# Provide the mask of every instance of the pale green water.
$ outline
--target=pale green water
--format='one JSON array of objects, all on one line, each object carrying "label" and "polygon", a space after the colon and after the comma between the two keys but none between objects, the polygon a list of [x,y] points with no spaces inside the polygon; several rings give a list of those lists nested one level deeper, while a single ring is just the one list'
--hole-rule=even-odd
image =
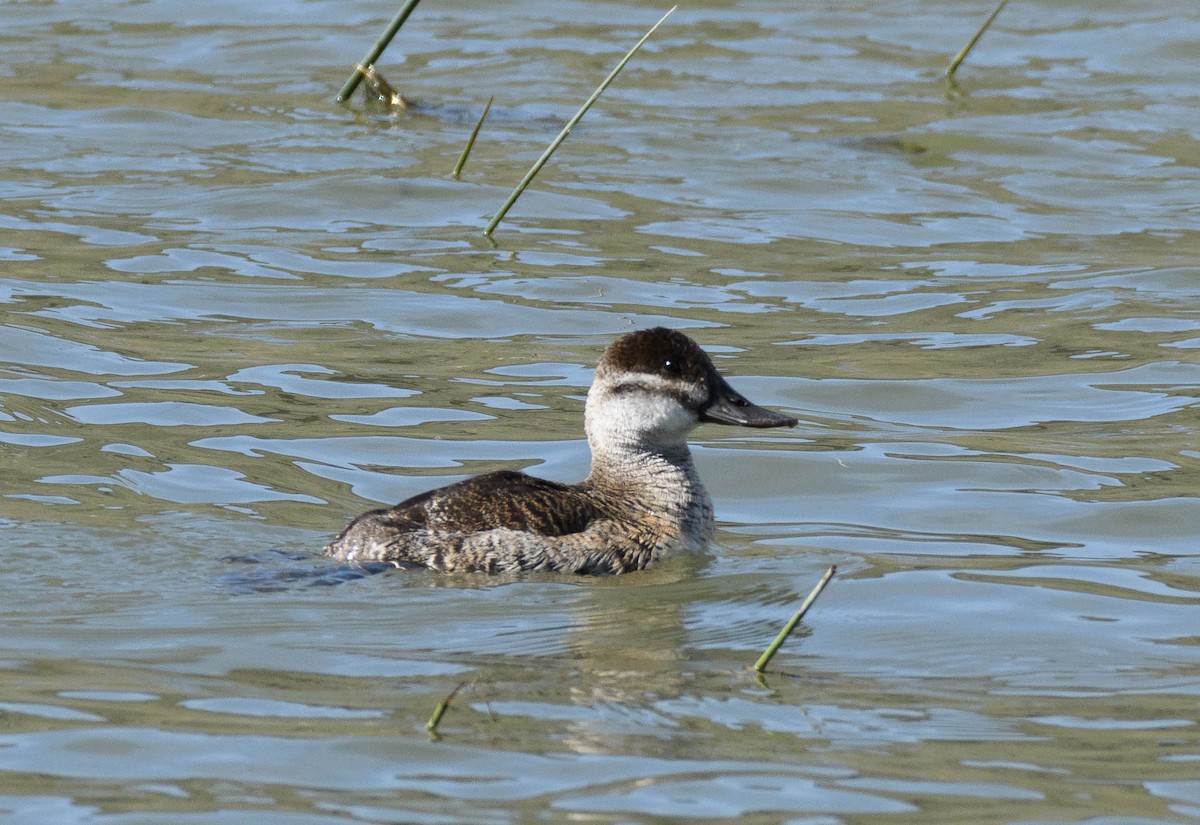
[{"label": "pale green water", "polygon": [[[1200,823],[1200,309],[1200,16],[1191,2],[1012,3],[948,89],[938,74],[993,3],[706,3],[681,7],[566,142],[488,245],[479,230],[562,123],[662,10],[626,3],[424,3],[380,65],[419,107],[396,117],[330,99],[394,10],[390,4],[163,2],[0,4],[0,821],[18,823],[660,822],[686,819],[805,823]],[[447,578],[400,572],[357,579],[312,554],[354,514],[469,473],[509,466],[568,481],[587,472],[581,404],[597,354],[619,331],[661,322],[688,329],[750,398],[804,417],[790,433],[699,429],[696,452],[723,527],[708,554],[609,580]],[[841,571],[760,686],[746,670],[828,564]],[[484,101],[497,100],[462,182],[448,175]],[[433,743],[423,726],[439,699],[465,680]]]}]

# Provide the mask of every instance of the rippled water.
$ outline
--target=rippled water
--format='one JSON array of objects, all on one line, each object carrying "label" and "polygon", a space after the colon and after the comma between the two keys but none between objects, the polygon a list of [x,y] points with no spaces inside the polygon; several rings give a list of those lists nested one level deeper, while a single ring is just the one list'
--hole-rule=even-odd
[{"label": "rippled water", "polygon": [[[607,92],[487,243],[480,229],[567,117],[662,10],[627,3],[424,3],[380,64],[416,105],[403,114],[331,98],[395,9],[387,4],[152,2],[0,4],[0,503],[0,818],[12,823],[657,822],[690,818],[770,822],[1200,822],[1200,439],[1200,172],[1200,19],[1192,2],[1012,2],[948,87],[940,73],[992,3],[693,3],[680,8]],[[314,555],[357,512],[475,472],[509,466],[568,481],[587,472],[581,404],[597,354],[620,331],[660,323],[688,329],[746,395],[804,418],[794,432],[698,430],[696,454],[722,524],[710,552],[614,579],[439,577],[410,571],[361,576]],[[747,669],[828,564],[840,573],[760,683]],[[448,175],[485,100],[496,102],[461,182]],[[423,729],[436,703],[461,683],[435,741]]]}]

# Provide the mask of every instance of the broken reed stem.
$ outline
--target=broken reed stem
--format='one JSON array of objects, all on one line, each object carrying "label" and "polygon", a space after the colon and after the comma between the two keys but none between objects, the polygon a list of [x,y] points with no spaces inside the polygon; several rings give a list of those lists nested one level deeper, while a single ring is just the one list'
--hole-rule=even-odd
[{"label": "broken reed stem", "polygon": [[793,631],[808,610],[836,572],[836,566],[830,566],[802,603],[800,607],[779,633],[753,666],[754,671],[761,674],[787,638]]},{"label": "broken reed stem", "polygon": [[437,727],[453,699],[469,682],[464,681],[459,683],[456,687],[439,702],[430,718],[426,724],[426,728],[431,736],[436,736]]},{"label": "broken reed stem", "polygon": [[368,67],[373,65],[390,43],[398,31],[421,0],[407,0],[372,47],[360,61],[351,75],[338,93],[336,98],[339,102],[347,100],[354,92],[362,80],[362,74],[359,67]]},{"label": "broken reed stem", "polygon": [[458,180],[475,142],[486,117],[494,100],[494,96],[491,96],[488,101],[463,150],[453,170],[452,175],[455,180]]},{"label": "broken reed stem", "polygon": [[977,42],[1010,0],[1000,0],[999,4],[976,32],[951,61],[946,71],[946,76],[951,79],[960,65]]},{"label": "broken reed stem", "polygon": [[678,7],[678,4],[665,13],[642,37],[628,52],[585,102],[533,165],[484,229],[483,235],[490,237],[495,228],[558,147],[565,139],[573,128],[645,42]]}]

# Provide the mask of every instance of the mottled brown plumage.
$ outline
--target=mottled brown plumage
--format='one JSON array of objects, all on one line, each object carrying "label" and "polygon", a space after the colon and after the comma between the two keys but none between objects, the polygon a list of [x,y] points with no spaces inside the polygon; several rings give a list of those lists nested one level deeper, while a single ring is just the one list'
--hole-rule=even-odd
[{"label": "mottled brown plumage", "polygon": [[450,530],[474,532],[505,527],[532,532],[544,536],[558,536],[581,532],[599,513],[586,496],[579,494],[570,486],[541,479],[514,471],[500,471],[468,479],[415,496],[390,509],[371,511],[380,522],[404,530]]}]

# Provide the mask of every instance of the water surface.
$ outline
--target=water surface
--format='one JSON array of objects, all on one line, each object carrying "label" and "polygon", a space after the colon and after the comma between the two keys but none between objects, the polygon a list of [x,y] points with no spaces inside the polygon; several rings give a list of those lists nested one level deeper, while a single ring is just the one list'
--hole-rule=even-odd
[{"label": "water surface", "polygon": [[[0,813],[11,823],[655,822],[690,819],[760,822],[1200,822],[1199,312],[1199,19],[1189,2],[1012,3],[948,87],[940,73],[992,4],[702,2],[681,7],[607,92],[487,243],[480,229],[565,120],[662,10],[620,2],[424,3],[379,66],[416,105],[404,114],[331,98],[395,9],[385,4],[152,3],[4,4],[0,69]],[[414,571],[361,576],[314,554],[355,513],[481,471],[515,467],[567,482],[587,473],[582,402],[598,353],[619,332],[656,323],[687,329],[747,396],[804,419],[793,432],[698,429],[695,452],[721,521],[710,551],[614,579],[440,577]],[[760,683],[747,669],[830,563],[840,573]],[[488,96],[497,101],[461,182],[448,175]],[[436,703],[462,682],[436,742],[423,729]]]}]

